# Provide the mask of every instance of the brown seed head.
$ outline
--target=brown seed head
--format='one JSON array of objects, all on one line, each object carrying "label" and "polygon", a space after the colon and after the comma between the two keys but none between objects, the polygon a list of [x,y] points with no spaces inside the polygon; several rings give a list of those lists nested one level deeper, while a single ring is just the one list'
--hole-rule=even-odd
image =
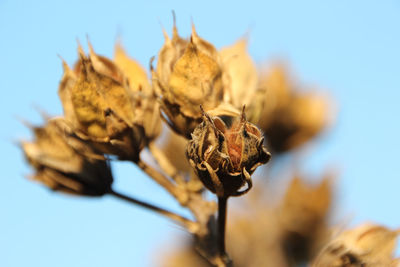
[{"label": "brown seed head", "polygon": [[286,69],[281,65],[277,65],[272,67],[269,73],[261,76],[260,87],[260,91],[256,93],[259,95],[254,98],[254,108],[260,112],[260,119],[257,123],[264,132],[267,138],[269,147],[276,152],[284,152],[298,147],[311,140],[323,130],[330,122],[332,118],[329,99],[314,93],[301,93],[296,90],[298,86],[290,78]]},{"label": "brown seed head", "polygon": [[236,109],[227,105],[220,106],[223,99],[223,95],[222,70],[218,53],[213,45],[198,36],[193,25],[192,35],[189,42],[183,39],[178,35],[175,24],[173,37],[171,40],[166,34],[166,42],[160,51],[157,65],[157,69],[152,71],[154,85],[161,101],[161,109],[163,118],[173,130],[189,139],[191,134],[196,126],[201,122],[202,114],[199,106],[202,105],[207,112],[213,110],[220,115],[234,115],[238,114]]},{"label": "brown seed head", "polygon": [[[59,87],[59,94],[63,104],[66,119],[74,131],[79,137],[92,143],[103,153],[117,155],[120,159],[124,159],[136,161],[141,150],[148,142],[157,136],[160,130],[160,120],[154,114],[158,115],[158,107],[155,96],[151,91],[150,86],[145,81],[144,72],[129,75],[125,75],[118,66],[108,59],[97,55],[90,45],[90,53],[87,57],[79,46],[79,54],[80,58],[73,72],[64,62],[64,75]],[[136,70],[140,67],[129,60],[120,48],[117,48],[117,63],[125,70]],[[147,91],[141,93],[142,89]],[[130,87],[131,83],[135,88]],[[136,81],[131,80],[136,77]]]},{"label": "brown seed head", "polygon": [[[187,149],[187,156],[192,166],[195,170],[205,186],[207,188],[221,197],[235,196],[240,195],[248,191],[251,187],[251,175],[259,165],[267,163],[270,159],[270,155],[263,146],[263,138],[259,129],[255,126],[247,121],[243,109],[241,118],[235,118],[231,126],[227,127],[225,123],[218,117],[212,117],[203,111],[203,122],[196,127],[188,144]],[[238,190],[247,182],[248,188],[242,192]]]},{"label": "brown seed head", "polygon": [[105,159],[96,154],[92,147],[74,136],[71,132],[68,132],[68,127],[63,118],[50,119],[44,127],[37,127],[33,128],[36,140],[33,142],[22,142],[22,148],[29,163],[35,168],[36,172],[33,178],[41,182],[53,190],[60,191],[67,193],[92,196],[101,196],[109,191],[113,180],[111,172]]}]

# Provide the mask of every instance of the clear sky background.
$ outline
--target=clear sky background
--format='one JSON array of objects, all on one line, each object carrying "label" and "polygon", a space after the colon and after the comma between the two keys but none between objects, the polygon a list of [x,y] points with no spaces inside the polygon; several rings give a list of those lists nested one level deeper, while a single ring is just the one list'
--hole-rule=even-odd
[{"label": "clear sky background", "polygon": [[[340,166],[341,174],[338,183],[340,211],[341,218],[353,218],[352,222],[373,221],[392,227],[400,227],[399,201],[400,103],[400,1],[390,1],[317,1],[195,1],[99,1],[0,1],[0,126],[1,169],[0,182],[0,266],[69,266],[151,266],[153,252],[164,246],[172,246],[176,241],[170,237],[184,235],[181,230],[168,221],[145,211],[109,197],[98,199],[70,197],[54,193],[23,178],[30,170],[13,141],[30,137],[29,131],[17,121],[16,117],[39,123],[40,117],[33,107],[37,105],[53,115],[63,112],[56,92],[63,71],[57,53],[71,65],[77,58],[77,38],[84,44],[88,35],[98,53],[111,57],[117,34],[121,35],[124,45],[130,54],[147,67],[150,57],[156,55],[163,42],[160,23],[169,31],[172,25],[171,10],[175,9],[179,29],[183,36],[189,36],[191,19],[195,22],[199,35],[210,41],[219,48],[232,43],[244,34],[250,32],[249,52],[259,64],[275,58],[283,58],[289,60],[292,71],[306,84],[316,85],[333,96],[337,103],[338,115],[334,128],[319,141],[307,162],[306,169],[318,173],[328,166]],[[174,208],[174,203],[166,194],[131,165],[119,164],[113,168],[116,179],[116,188],[133,195]]]}]

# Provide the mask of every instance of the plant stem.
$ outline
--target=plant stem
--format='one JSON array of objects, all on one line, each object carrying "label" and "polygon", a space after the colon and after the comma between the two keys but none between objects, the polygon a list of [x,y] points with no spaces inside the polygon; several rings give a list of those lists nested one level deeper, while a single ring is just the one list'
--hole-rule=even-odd
[{"label": "plant stem", "polygon": [[197,230],[198,226],[198,224],[182,216],[175,213],[146,202],[142,201],[126,195],[122,194],[111,189],[109,193],[111,195],[142,207],[163,215],[179,223],[188,229],[188,231],[193,232]]},{"label": "plant stem", "polygon": [[218,197],[218,247],[219,253],[221,257],[226,257],[227,255],[225,245],[225,232],[226,226],[227,206],[227,197]]},{"label": "plant stem", "polygon": [[169,160],[167,156],[165,155],[164,151],[159,148],[154,142],[152,142],[147,146],[150,151],[153,157],[156,161],[162,170],[175,181],[177,181],[184,182],[184,178],[180,176],[177,170],[174,166]]},{"label": "plant stem", "polygon": [[148,175],[156,182],[163,187],[176,198],[179,202],[179,203],[183,204],[188,200],[188,196],[186,191],[182,190],[178,190],[181,189],[169,179],[161,173],[144,162],[140,160],[137,162],[137,166],[138,166]]}]

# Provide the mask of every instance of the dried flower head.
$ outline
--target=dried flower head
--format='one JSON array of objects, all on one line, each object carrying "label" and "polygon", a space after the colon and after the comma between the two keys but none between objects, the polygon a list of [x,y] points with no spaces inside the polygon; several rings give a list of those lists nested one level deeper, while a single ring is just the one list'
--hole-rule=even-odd
[{"label": "dried flower head", "polygon": [[68,127],[63,118],[56,118],[48,121],[44,127],[33,127],[36,140],[33,142],[22,142],[22,148],[29,163],[35,168],[36,173],[32,178],[41,182],[51,189],[68,193],[93,196],[100,196],[106,193],[110,190],[113,179],[110,169],[105,159],[96,154],[92,147],[91,147],[68,131]]},{"label": "dried flower head", "polygon": [[[262,134],[258,128],[245,119],[244,107],[240,118],[235,118],[231,126],[227,127],[225,123],[218,117],[210,117],[207,113],[203,112],[203,122],[196,127],[188,144],[187,149],[187,156],[192,166],[207,189],[215,193],[220,197],[236,196],[247,192],[252,186],[251,175],[257,167],[268,162],[271,157],[263,145],[263,139]],[[243,191],[238,191],[246,182],[248,187]]]},{"label": "dried flower head", "polygon": [[[276,152],[283,152],[298,147],[310,140],[322,131],[328,125],[331,118],[328,100],[324,97],[311,93],[304,94],[295,91],[296,86],[289,78],[286,70],[281,64],[273,67],[267,75],[261,77],[260,85],[261,91],[259,91],[254,103],[255,107],[258,111],[261,107],[260,115],[260,119],[257,123],[268,138],[269,147]],[[265,103],[259,103],[260,101]]]},{"label": "dried flower head", "polygon": [[351,267],[362,266],[370,266],[374,267],[383,266],[391,267],[399,266],[400,260],[393,258],[397,237],[399,232],[388,229],[382,226],[370,224],[365,224],[356,228],[349,230],[343,232],[326,245],[324,249],[320,253],[311,266],[316,267],[338,267],[347,266]]},{"label": "dried flower head", "polygon": [[[104,153],[116,155],[121,159],[136,161],[141,150],[150,140],[158,135],[160,121],[153,115],[157,113],[154,94],[150,93],[151,89],[142,74],[126,76],[117,65],[108,59],[97,55],[91,46],[88,58],[79,46],[79,53],[80,59],[76,65],[75,70],[71,70],[64,62],[64,75],[60,84],[59,93],[63,106],[66,119],[76,134],[81,138],[90,142]],[[135,63],[128,61],[117,47],[117,62],[122,68],[126,69]],[[132,82],[134,76],[139,78]]]},{"label": "dried flower head", "polygon": [[152,71],[154,84],[161,100],[161,108],[163,116],[165,120],[173,130],[189,139],[190,135],[201,120],[202,114],[199,106],[202,105],[205,111],[209,111],[213,110],[213,114],[218,115],[237,115],[238,113],[236,109],[226,104],[222,104],[223,96],[222,70],[218,52],[212,44],[204,40],[198,36],[193,25],[190,41],[187,41],[179,37],[175,24],[174,25],[172,40],[165,34],[165,43],[160,51],[157,65],[157,69]]}]

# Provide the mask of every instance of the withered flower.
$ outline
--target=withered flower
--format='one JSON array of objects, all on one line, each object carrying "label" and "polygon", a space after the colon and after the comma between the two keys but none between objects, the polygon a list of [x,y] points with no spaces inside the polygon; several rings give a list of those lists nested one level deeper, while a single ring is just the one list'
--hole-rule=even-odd
[{"label": "withered flower", "polygon": [[33,142],[22,142],[22,148],[29,163],[35,168],[36,172],[33,176],[33,179],[39,181],[54,190],[74,194],[93,196],[100,196],[110,191],[111,186],[113,179],[110,169],[105,159],[95,153],[91,147],[81,140],[75,137],[68,129],[68,127],[63,118],[56,118],[48,121],[44,127],[37,127],[33,128],[36,140]]},{"label": "withered flower", "polygon": [[201,120],[202,115],[199,106],[202,105],[205,110],[215,115],[237,115],[238,113],[234,107],[227,104],[222,104],[223,96],[222,70],[218,53],[214,46],[198,36],[193,25],[190,41],[187,41],[179,37],[175,24],[174,27],[172,40],[165,34],[166,41],[160,51],[156,70],[152,70],[153,80],[157,92],[161,100],[161,109],[163,118],[173,130],[189,139],[190,135]]},{"label": "withered flower", "polygon": [[[189,142],[187,148],[187,156],[192,166],[207,189],[215,193],[220,197],[237,196],[247,192],[252,186],[251,175],[257,167],[268,162],[271,157],[263,145],[263,139],[262,134],[258,128],[245,119],[244,107],[241,116],[235,119],[229,129],[226,125],[219,117],[212,117],[203,111],[203,122],[197,126],[192,134],[192,138]],[[247,183],[247,188],[243,191],[238,190]]]},{"label": "withered flower", "polygon": [[[79,46],[79,54],[80,58],[73,71],[64,62],[64,75],[60,84],[59,93],[63,105],[65,117],[75,133],[81,138],[90,142],[103,153],[117,155],[120,159],[136,161],[141,150],[150,140],[158,135],[160,120],[154,119],[155,109],[155,98],[151,91],[150,85],[146,83],[142,73],[135,75],[131,73],[130,76],[125,75],[118,66],[108,59],[97,55],[91,46],[88,58]],[[127,58],[123,58],[122,51],[117,50],[116,62],[124,69],[132,68],[133,62],[129,62]],[[135,81],[131,80],[136,77]]]}]

